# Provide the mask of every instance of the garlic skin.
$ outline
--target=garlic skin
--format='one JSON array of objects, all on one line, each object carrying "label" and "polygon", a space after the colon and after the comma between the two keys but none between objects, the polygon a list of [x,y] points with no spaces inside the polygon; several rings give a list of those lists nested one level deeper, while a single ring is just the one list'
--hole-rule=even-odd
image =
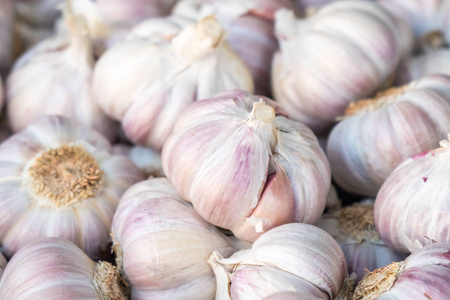
[{"label": "garlic skin", "polygon": [[291,118],[308,126],[317,134],[327,132],[337,117],[341,115],[349,103],[371,95],[389,80],[401,57],[405,51],[396,20],[378,5],[370,1],[338,1],[322,7],[313,15],[304,19],[297,20],[292,11],[281,9],[275,15],[275,29],[281,48],[274,56],[272,67],[272,88],[275,99],[288,111]]},{"label": "garlic skin", "polygon": [[112,232],[118,268],[122,270],[131,288],[131,299],[213,299],[216,290],[214,274],[206,261],[214,250],[226,256],[237,250],[231,239],[203,219],[196,213],[191,204],[181,198],[166,178],[155,178],[135,184],[125,193],[120,202],[113,221]]},{"label": "garlic skin", "polygon": [[13,35],[14,11],[14,4],[13,0],[3,0],[0,4],[0,41],[1,39],[0,48],[0,75],[6,75],[7,72],[12,62],[13,40]]},{"label": "garlic skin", "polygon": [[379,300],[410,299],[447,299],[450,294],[450,289],[448,283],[450,279],[450,243],[434,243],[424,247],[408,257],[405,261],[397,263],[378,269],[366,275],[356,288],[352,296],[351,300],[368,300],[375,299]]},{"label": "garlic skin", "polygon": [[313,133],[305,125],[287,119],[279,106],[269,98],[262,98],[243,91],[229,91],[220,94],[213,98],[194,103],[184,110],[177,122],[174,132],[168,139],[162,151],[162,160],[164,172],[183,198],[191,202],[201,216],[214,225],[231,230],[240,239],[251,242],[268,229],[290,222],[298,222],[313,223],[319,219],[325,207],[326,196],[330,186],[330,176],[328,162]]},{"label": "garlic skin", "polygon": [[57,238],[44,238],[29,244],[20,250],[9,262],[0,281],[0,294],[2,299],[30,300],[35,299],[57,300],[62,299],[112,299],[123,300],[127,299],[125,289],[116,269],[111,264],[104,262],[97,263],[90,259],[84,252],[71,242]]},{"label": "garlic skin", "polygon": [[334,180],[340,187],[349,192],[361,195],[375,196],[383,183],[395,168],[405,159],[411,156],[436,147],[441,139],[445,138],[450,129],[450,77],[442,75],[430,75],[412,83],[398,88],[389,89],[380,93],[373,99],[353,103],[348,107],[345,117],[334,127],[329,136],[327,147],[327,153]]},{"label": "garlic skin", "polygon": [[297,292],[291,292],[288,291],[284,292],[278,292],[271,295],[263,298],[263,300],[319,300],[322,298],[315,297],[311,295],[305,293]]},{"label": "garlic skin", "polygon": [[142,179],[142,172],[127,157],[111,155],[111,146],[105,137],[94,131],[89,130],[62,116],[50,116],[30,125],[23,131],[14,135],[0,145],[0,182],[0,239],[5,255],[9,258],[26,244],[41,237],[61,237],[74,243],[93,258],[97,258],[107,247],[110,240],[109,234],[114,212],[120,197],[127,188]]},{"label": "garlic skin", "polygon": [[166,177],[162,168],[161,155],[160,153],[152,149],[139,146],[130,146],[122,144],[113,145],[112,152],[115,155],[124,155],[130,158],[135,164],[143,173],[145,178],[154,177]]},{"label": "garlic skin", "polygon": [[342,285],[346,275],[346,262],[341,249],[334,239],[321,229],[311,225],[298,223],[291,223],[274,228],[260,236],[255,242],[250,249],[238,251],[229,258],[225,258],[215,250],[208,261],[213,269],[217,279],[216,300],[233,299],[260,299],[278,292],[288,291],[302,292],[321,299],[331,299],[336,296]]},{"label": "garlic skin", "polygon": [[448,194],[450,188],[442,174],[446,174],[450,159],[449,141],[441,141],[440,148],[407,159],[395,169],[382,186],[377,196],[374,209],[374,220],[378,232],[385,243],[398,251],[413,253],[428,244],[434,242],[445,243],[450,242],[450,234],[447,229],[450,225],[449,199]]}]

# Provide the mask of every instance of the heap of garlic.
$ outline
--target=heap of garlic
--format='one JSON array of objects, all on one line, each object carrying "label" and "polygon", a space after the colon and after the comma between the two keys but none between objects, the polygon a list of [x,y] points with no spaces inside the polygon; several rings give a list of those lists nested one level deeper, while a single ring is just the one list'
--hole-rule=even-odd
[{"label": "heap of garlic", "polygon": [[241,91],[229,91],[218,95],[214,98],[194,103],[184,110],[178,120],[173,134],[169,137],[162,151],[162,160],[164,172],[183,198],[191,202],[200,215],[214,225],[231,230],[238,237],[247,241],[253,241],[264,232],[276,226],[295,221],[309,223],[314,223],[319,219],[324,209],[326,198],[330,185],[330,172],[328,162],[313,133],[303,124],[289,120],[279,106],[268,98],[263,98]]},{"label": "heap of garlic", "polygon": [[113,248],[117,257],[117,266],[123,273],[131,288],[131,299],[213,299],[216,289],[214,273],[206,262],[213,251],[217,251],[226,257],[237,250],[234,242],[215,227],[208,223],[197,214],[192,205],[181,198],[166,178],[157,178],[141,182],[133,186],[125,193],[120,202],[113,220],[112,233],[114,240]]},{"label": "heap of garlic", "polygon": [[107,262],[94,262],[84,252],[71,242],[57,238],[43,238],[24,247],[11,259],[6,268],[0,281],[0,298],[22,300],[44,299],[49,300],[72,299],[127,300],[127,288],[114,266]]},{"label": "heap of garlic", "polygon": [[94,131],[86,129],[63,117],[50,116],[30,125],[23,131],[14,135],[0,145],[0,162],[1,168],[0,179],[0,242],[7,257],[11,257],[15,252],[28,243],[41,237],[60,237],[71,241],[81,248],[91,257],[98,257],[102,251],[106,251],[110,240],[109,234],[113,216],[119,199],[127,188],[136,182],[142,180],[142,172],[125,156],[111,156],[111,146],[105,137]]},{"label": "heap of garlic", "polygon": [[8,69],[12,62],[13,40],[13,30],[14,8],[14,0],[2,0],[0,4],[0,60],[0,75],[6,75]]},{"label": "heap of garlic", "polygon": [[149,148],[138,146],[130,146],[123,144],[118,144],[113,146],[112,151],[113,155],[124,155],[130,158],[143,173],[145,178],[152,177],[165,177],[164,172],[162,168],[161,155],[160,153],[156,151]]},{"label": "heap of garlic", "polygon": [[290,117],[307,125],[316,133],[326,132],[334,122],[336,117],[342,114],[349,103],[369,96],[389,80],[402,55],[407,52],[401,39],[397,21],[376,3],[369,1],[348,0],[335,2],[322,7],[313,15],[304,19],[297,20],[292,12],[284,9],[277,11],[275,27],[281,50],[274,56],[272,72],[272,87],[275,99],[288,111]]},{"label": "heap of garlic", "polygon": [[450,77],[442,75],[430,75],[408,85],[398,88],[392,88],[380,93],[373,99],[365,100],[353,103],[347,108],[346,115],[332,130],[328,140],[327,153],[334,179],[338,185],[347,191],[362,195],[375,196],[383,183],[393,170],[405,159],[411,156],[436,147],[441,139],[445,138],[450,129]]}]

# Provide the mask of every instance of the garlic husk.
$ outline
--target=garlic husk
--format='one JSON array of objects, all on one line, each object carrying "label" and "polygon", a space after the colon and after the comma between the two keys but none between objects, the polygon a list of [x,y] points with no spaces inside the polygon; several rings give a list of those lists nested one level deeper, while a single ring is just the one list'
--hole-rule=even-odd
[{"label": "garlic husk", "polygon": [[32,0],[34,1],[26,0],[16,0],[15,7],[18,18],[23,20],[35,27],[52,27],[54,22],[60,14],[59,8],[61,4],[65,0]]},{"label": "garlic husk", "polygon": [[385,267],[376,270],[366,275],[356,288],[352,296],[351,300],[390,299],[448,299],[450,293],[450,289],[448,283],[450,279],[450,243],[434,243],[424,247],[408,257],[405,261],[397,263],[393,263]]},{"label": "garlic husk", "polygon": [[7,264],[7,260],[6,259],[0,251],[0,280],[2,276],[5,268]]},{"label": "garlic husk", "polygon": [[7,72],[12,62],[13,42],[13,36],[14,12],[14,0],[3,0],[0,4],[0,37],[1,41],[0,46],[0,75],[6,75]]},{"label": "garlic husk", "polygon": [[135,164],[143,173],[145,178],[151,177],[165,177],[164,172],[162,168],[161,155],[160,153],[152,149],[139,146],[130,146],[122,144],[113,145],[112,152],[115,155],[124,155],[130,158]]},{"label": "garlic husk", "polygon": [[97,258],[106,250],[110,241],[109,234],[114,212],[121,196],[128,187],[142,179],[142,172],[127,157],[111,155],[111,146],[105,137],[94,131],[81,127],[65,117],[50,116],[30,125],[23,131],[14,135],[0,145],[0,163],[1,175],[0,194],[2,195],[0,203],[0,241],[6,256],[10,257],[26,244],[41,237],[58,237],[66,239],[76,244],[92,258]]},{"label": "garlic husk", "polygon": [[220,94],[213,98],[192,104],[184,110],[177,122],[174,133],[168,139],[162,151],[162,160],[164,172],[183,198],[191,202],[201,216],[214,225],[231,230],[238,238],[251,242],[264,232],[273,227],[290,222],[299,222],[312,223],[318,220],[325,207],[326,196],[330,186],[330,175],[327,160],[313,133],[305,125],[287,119],[279,106],[268,98],[262,98],[243,91],[229,91]]},{"label": "garlic husk", "polygon": [[375,196],[383,183],[395,168],[405,159],[411,156],[436,147],[441,139],[445,138],[450,129],[450,77],[442,75],[430,75],[419,80],[398,88],[389,89],[380,93],[373,99],[353,103],[348,107],[346,114],[330,133],[327,146],[327,153],[334,179],[337,184],[346,191],[361,195]]},{"label": "garlic husk", "polygon": [[102,112],[94,100],[91,88],[94,60],[92,46],[85,21],[81,16],[73,14],[68,3],[65,10],[65,22],[66,30],[52,38],[43,41],[25,53],[17,60],[7,81],[7,99],[8,119],[13,132],[21,131],[29,124],[46,115],[60,115],[72,118],[84,126],[98,131],[113,141],[116,136],[116,126]]},{"label": "garlic husk", "polygon": [[97,101],[105,113],[121,122],[125,133],[132,142],[160,150],[166,139],[171,133],[178,117],[182,110],[192,102],[210,97],[219,92],[237,88],[253,91],[253,82],[249,70],[236,54],[232,51],[224,40],[225,32],[214,17],[210,16],[186,27],[175,37],[168,41],[148,39],[131,39],[108,49],[96,64],[94,75],[94,94]]},{"label": "garlic husk", "polygon": [[334,239],[325,232],[319,228],[308,224],[291,223],[274,228],[260,236],[255,242],[250,249],[238,251],[228,258],[224,258],[220,253],[214,252],[208,261],[213,269],[217,279],[217,290],[216,299],[261,299],[274,293],[288,290],[306,293],[322,299],[330,299],[335,297],[339,291],[346,275],[346,262],[341,249]]},{"label": "garlic husk", "polygon": [[15,299],[19,300],[34,299],[46,299],[50,300],[65,299],[97,299],[101,300],[112,299],[123,300],[127,299],[125,286],[114,266],[106,262],[94,262],[84,252],[71,242],[57,238],[44,238],[29,244],[20,250],[9,262],[0,281],[0,294],[2,299]]},{"label": "garlic husk", "polygon": [[114,249],[118,258],[117,262],[118,268],[122,270],[131,287],[131,299],[213,299],[216,290],[214,273],[206,262],[213,251],[218,251],[226,256],[237,250],[230,238],[226,236],[215,227],[205,221],[196,213],[191,204],[181,198],[166,178],[155,178],[136,184],[123,195],[113,221],[112,233],[114,240]]},{"label": "garlic husk", "polygon": [[450,242],[450,234],[447,229],[450,225],[449,199],[448,195],[450,188],[446,176],[450,160],[449,141],[441,141],[440,148],[407,159],[395,169],[382,186],[376,198],[374,210],[374,220],[378,232],[385,243],[398,251],[407,252],[414,252],[426,245],[436,241],[442,243]]},{"label": "garlic husk", "polygon": [[[272,65],[272,88],[275,99],[288,111],[291,118],[307,125],[316,133],[324,133],[328,131],[336,118],[342,114],[349,103],[369,96],[389,80],[402,55],[405,51],[398,27],[398,21],[375,3],[368,1],[338,1],[324,6],[311,16],[300,20],[296,19],[292,11],[281,9],[277,11],[275,27],[281,50],[275,54]],[[346,70],[344,75],[341,70]]]}]

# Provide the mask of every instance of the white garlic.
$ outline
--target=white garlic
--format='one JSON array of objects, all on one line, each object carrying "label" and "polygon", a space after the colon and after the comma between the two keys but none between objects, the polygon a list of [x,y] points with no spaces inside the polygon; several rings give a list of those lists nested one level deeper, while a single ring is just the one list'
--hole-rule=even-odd
[{"label": "white garlic", "polygon": [[122,144],[113,145],[112,152],[115,155],[124,155],[130,158],[143,173],[145,178],[152,177],[165,177],[164,172],[162,168],[161,155],[160,153],[152,149],[139,146],[130,146]]},{"label": "white garlic", "polygon": [[272,70],[272,88],[275,98],[288,112],[290,117],[307,125],[316,133],[325,133],[331,126],[337,117],[342,114],[349,103],[371,95],[389,80],[401,57],[405,51],[396,20],[378,5],[370,1],[337,1],[321,8],[314,14],[308,18],[297,20],[292,11],[282,9],[277,11],[275,27],[281,50],[274,55]]},{"label": "white garlic", "polygon": [[228,258],[215,251],[208,261],[213,269],[217,279],[216,300],[233,299],[261,299],[277,292],[286,291],[304,292],[320,299],[332,299],[337,295],[343,283],[346,273],[346,262],[341,249],[334,239],[321,229],[307,224],[291,223],[274,228],[260,236],[255,242],[250,249],[238,251]]},{"label": "white garlic", "polygon": [[450,225],[450,200],[449,196],[450,186],[447,174],[450,160],[450,149],[448,141],[441,141],[441,148],[436,149],[407,159],[395,169],[382,186],[377,196],[374,209],[374,219],[377,230],[385,243],[396,250],[404,252],[414,252],[426,245],[435,241],[445,243],[450,242],[450,233],[448,229]]},{"label": "white garlic", "polygon": [[82,249],[91,257],[98,257],[107,247],[112,219],[119,199],[127,188],[143,178],[141,172],[127,157],[111,155],[111,146],[107,140],[97,132],[81,127],[64,117],[50,116],[30,125],[23,131],[14,135],[0,145],[0,163],[1,167],[0,182],[0,242],[7,257],[11,257],[15,252],[28,243],[41,237],[60,237],[73,242]]},{"label": "white garlic", "polygon": [[26,300],[41,299],[51,300],[72,299],[124,300],[128,299],[126,295],[126,287],[115,268],[109,262],[94,262],[84,252],[71,242],[57,238],[44,238],[29,244],[20,250],[9,262],[0,281],[0,299]]},{"label": "white garlic", "polygon": [[6,75],[7,71],[10,66],[12,62],[13,40],[13,33],[14,11],[14,4],[13,0],[2,0],[0,4],[0,41],[1,39],[0,48],[0,75]]},{"label": "white garlic", "polygon": [[132,299],[213,299],[216,289],[214,273],[206,262],[214,250],[226,256],[237,250],[233,241],[215,227],[208,223],[196,213],[191,204],[181,198],[166,178],[155,178],[136,184],[125,193],[120,202],[113,220],[112,232],[114,239],[114,248],[117,258],[117,265],[123,272],[130,285]]},{"label": "white garlic", "polygon": [[248,241],[253,241],[264,232],[276,226],[294,221],[299,222],[312,223],[318,220],[325,207],[326,197],[330,184],[330,176],[328,162],[313,133],[305,125],[287,119],[281,108],[272,100],[241,91],[229,91],[219,94],[214,98],[194,103],[184,110],[177,122],[174,132],[167,141],[162,152],[162,160],[164,172],[183,198],[191,202],[201,216],[214,225],[231,230],[239,238]]},{"label": "white garlic", "polygon": [[130,140],[136,143],[157,149],[161,149],[166,139],[171,133],[175,123],[181,111],[190,103],[210,97],[219,92],[237,88],[253,91],[253,82],[249,70],[224,41],[225,33],[213,16],[209,16],[196,24],[191,24],[185,28],[175,37],[169,41],[156,41],[137,38],[128,40],[109,49],[102,56],[96,65],[94,73],[94,94],[97,101],[105,113],[121,122],[125,133]]},{"label": "white garlic", "polygon": [[327,147],[327,153],[334,181],[344,190],[361,195],[375,196],[383,183],[393,170],[405,159],[411,156],[436,147],[441,139],[445,138],[450,129],[450,77],[439,75],[431,75],[403,87],[390,89],[380,93],[373,99],[355,102],[348,107],[346,115],[333,129],[330,134]]}]

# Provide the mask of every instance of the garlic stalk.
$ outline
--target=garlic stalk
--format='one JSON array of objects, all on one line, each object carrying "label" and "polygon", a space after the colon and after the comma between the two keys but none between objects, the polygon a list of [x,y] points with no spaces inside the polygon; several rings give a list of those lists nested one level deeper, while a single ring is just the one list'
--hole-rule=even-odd
[{"label": "garlic stalk", "polygon": [[127,300],[127,288],[113,265],[107,262],[94,262],[84,252],[71,242],[57,238],[44,238],[29,244],[20,250],[9,262],[0,281],[0,299],[12,299],[21,300],[44,299],[48,300],[69,299]]},{"label": "garlic stalk", "polygon": [[111,155],[111,146],[105,137],[96,132],[82,127],[63,117],[50,116],[30,125],[23,131],[14,135],[0,145],[0,162],[1,168],[0,183],[0,242],[7,257],[11,256],[28,243],[41,237],[58,237],[66,239],[76,244],[91,257],[95,258],[105,251],[110,240],[109,235],[112,219],[119,199],[127,188],[136,182],[142,180],[142,172],[126,157]]},{"label": "garlic stalk", "polygon": [[224,40],[226,34],[214,17],[210,16],[195,24],[190,24],[175,37],[168,41],[136,38],[132,39],[108,49],[96,64],[94,75],[94,94],[97,101],[105,113],[117,120],[121,120],[122,126],[128,138],[135,143],[151,147],[155,149],[161,149],[166,139],[171,133],[178,116],[187,105],[195,101],[208,98],[221,91],[239,88],[253,92],[253,84],[251,75],[246,66],[229,47]]},{"label": "garlic stalk", "polygon": [[238,238],[251,242],[264,232],[276,226],[291,222],[313,223],[318,220],[325,207],[326,196],[330,186],[330,174],[327,160],[313,133],[303,124],[289,120],[279,106],[269,98],[263,98],[241,91],[227,91],[214,98],[194,103],[184,110],[177,122],[174,133],[168,139],[162,153],[163,170],[182,197],[191,202],[200,215],[214,225],[231,230]]},{"label": "garlic stalk", "polygon": [[157,178],[141,182],[133,186],[125,193],[120,202],[113,221],[112,232],[118,267],[122,272],[131,286],[131,299],[213,299],[216,288],[214,274],[206,261],[213,251],[218,251],[223,255],[227,256],[236,250],[234,242],[215,227],[208,223],[197,214],[191,204],[182,199],[166,178]]},{"label": "garlic stalk", "polygon": [[450,292],[450,288],[448,284],[450,277],[450,243],[434,243],[424,247],[408,257],[405,261],[391,264],[382,268],[376,270],[366,275],[356,288],[352,296],[351,300],[368,300],[375,299],[379,300],[398,299],[448,299]]},{"label": "garlic stalk", "polygon": [[0,41],[1,39],[0,48],[0,75],[6,75],[7,72],[12,62],[13,42],[13,33],[14,11],[14,0],[2,0],[0,4]]},{"label": "garlic stalk", "polygon": [[450,129],[450,77],[439,75],[430,75],[408,85],[398,88],[392,88],[380,93],[373,99],[360,101],[350,104],[346,111],[346,116],[334,127],[329,136],[327,148],[327,153],[334,179],[337,184],[346,191],[362,195],[375,196],[383,183],[391,173],[404,159],[427,150],[435,148],[441,139],[445,138]]},{"label": "garlic stalk", "polygon": [[307,224],[291,223],[274,228],[260,236],[255,242],[250,249],[238,251],[228,258],[215,251],[208,261],[213,269],[217,280],[216,300],[235,299],[260,299],[278,292],[287,291],[303,292],[321,299],[333,299],[340,290],[346,274],[346,262],[341,249],[334,239],[321,229]]},{"label": "garlic stalk", "polygon": [[161,155],[160,153],[152,149],[139,146],[130,146],[122,144],[113,145],[112,152],[115,155],[124,155],[131,159],[135,164],[143,173],[145,178],[152,177],[165,177],[164,172],[162,168]]},{"label": "garlic stalk", "polygon": [[377,196],[374,208],[374,220],[378,232],[385,243],[398,251],[407,252],[414,252],[433,242],[445,243],[450,242],[450,233],[447,229],[450,225],[450,215],[449,210],[450,200],[448,196],[450,190],[447,175],[450,159],[450,151],[449,142],[445,140],[440,143],[441,147],[407,159],[395,169],[382,186]]}]

